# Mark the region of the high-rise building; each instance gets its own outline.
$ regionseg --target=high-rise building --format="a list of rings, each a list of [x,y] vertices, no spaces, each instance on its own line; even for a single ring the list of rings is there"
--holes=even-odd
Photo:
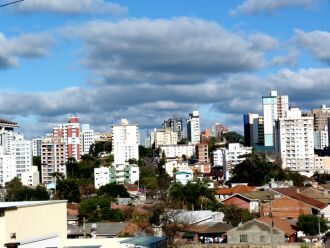
[[[257,114],[250,113],[248,114],[244,114],[244,145],[247,146],[252,146],[257,143],[256,141],[256,137],[258,137],[258,134],[255,132],[259,130],[254,126],[258,124],[254,121],[259,118],[259,115]]]
[[[42,144],[41,165],[41,179],[43,184],[55,183],[55,179],[52,174],[55,172],[63,173],[66,177],[66,166],[65,164],[67,160],[66,151],[66,143],[61,138],[53,137],[48,137],[43,140]]]
[[[243,155],[250,154],[252,151],[252,147],[246,147],[241,144],[237,143],[230,143],[229,145],[228,143],[228,148],[222,148],[218,149],[213,152],[213,165],[216,166],[222,166],[225,179],[226,180],[228,180],[231,176],[231,170],[237,165],[242,162],[246,159]]]
[[[219,123],[215,123],[212,128],[212,133],[213,137],[214,137],[218,140],[222,141],[223,139],[223,134],[228,132],[228,128],[223,125],[224,124]]]
[[[197,145],[197,154],[198,162],[204,163],[208,163],[210,162],[209,158],[208,149],[208,143],[206,142],[201,142],[201,143]]]
[[[279,96],[276,91],[271,91],[269,96],[263,96],[262,99],[263,106],[264,124],[264,146],[274,146],[274,131],[275,121],[276,119],[285,117],[285,114],[288,110],[288,96],[284,95],[285,96]]]
[[[202,131],[200,136],[201,136],[200,140],[202,141],[200,142],[207,142],[212,138],[213,134],[212,129],[210,128],[208,128]]]
[[[328,122],[327,124],[328,119],[330,116],[330,108],[326,107],[326,105],[322,105],[321,108],[315,109],[313,109],[311,113],[314,118],[314,130],[318,130],[322,131],[326,130],[326,126],[328,129]]]
[[[283,169],[287,168],[291,170],[300,171],[308,171],[314,168],[314,137],[313,117],[303,117],[299,108],[291,108],[287,113],[285,118],[279,118],[276,122],[276,130],[275,151],[281,156]]]
[[[95,143],[94,131],[91,129],[89,124],[82,124],[80,140],[81,144],[80,146],[81,148],[81,154],[89,154],[89,151],[92,144]]]
[[[24,139],[23,135],[14,132],[14,128],[17,127],[17,123],[12,122],[4,120],[0,120],[0,183],[3,187],[6,183],[16,177],[22,178],[21,177],[23,173],[28,172],[32,170],[32,146],[30,141]]]
[[[200,121],[199,112],[197,111],[193,111],[193,113],[189,114],[189,118],[187,121],[187,134],[188,142],[191,144],[197,145],[200,141]]]
[[[134,124],[129,124],[126,119],[122,119],[120,125],[112,125],[113,141],[114,164],[123,164],[131,159],[139,160],[139,152],[138,147],[140,143],[140,138],[138,126]]]
[[[314,130],[314,148],[317,149],[321,149],[321,150],[329,146],[328,129],[327,125],[326,127],[325,125],[325,130]]]
[[[45,138],[43,137],[35,137],[37,138],[33,138],[32,141],[32,152],[33,156],[39,156],[40,158],[41,154],[41,148],[42,140]]]
[[[180,141],[184,138],[183,121],[181,117],[178,117],[174,115],[173,118],[169,118],[169,119],[164,121],[163,126],[164,129],[169,128],[174,132],[176,132],[177,133],[178,141]]]
[[[55,125],[53,128],[53,134],[54,138],[58,138],[64,141],[65,145],[66,153],[66,159],[73,158],[79,161],[81,156],[80,149],[80,131],[79,118],[76,116],[71,116],[68,123]]]
[[[173,130],[169,128],[165,128],[163,129],[155,129],[155,131],[153,132],[155,136],[154,138],[155,148],[159,148],[159,146],[166,145],[176,145],[178,142],[178,136],[177,132],[171,131]]]

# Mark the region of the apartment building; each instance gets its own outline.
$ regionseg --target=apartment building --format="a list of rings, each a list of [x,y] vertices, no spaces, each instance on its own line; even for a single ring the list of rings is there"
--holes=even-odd
[[[41,148],[42,140],[45,138],[43,137],[36,137],[32,139],[32,155],[35,156],[39,156],[40,158],[41,154]]]
[[[275,121],[279,118],[283,118],[288,110],[288,96],[285,95],[283,96],[278,95],[277,91],[271,91],[269,96],[263,96],[262,99],[263,108],[264,124],[264,146],[274,146],[274,133]]]
[[[275,151],[281,156],[283,169],[287,168],[292,170],[301,171],[308,171],[314,169],[314,134],[313,117],[302,117],[300,109],[295,107],[290,109],[287,113],[285,118],[281,118],[276,121],[276,134]]]
[[[54,137],[49,137],[44,139],[42,143],[41,167],[41,179],[43,184],[47,184],[55,182],[52,173],[57,172],[64,173],[62,174],[66,175],[66,166],[65,164],[67,160],[66,149],[66,143],[62,139]]]
[[[81,143],[80,142],[80,131],[79,118],[76,116],[71,116],[68,123],[62,124],[58,124],[53,127],[53,134],[54,138],[58,138],[63,140],[65,144],[66,155],[66,159],[73,158],[77,160],[78,161],[80,161],[81,154],[80,147]]]
[[[83,155],[85,154],[89,154],[89,151],[92,144],[95,143],[95,139],[94,132],[91,128],[90,130],[90,125],[88,124],[82,124],[81,132],[80,137],[81,146],[80,144],[81,152],[79,152]]]
[[[325,130],[314,130],[314,148],[317,149],[323,149],[329,146],[328,128],[328,126],[325,126]]]
[[[200,141],[200,119],[199,112],[197,111],[193,111],[193,113],[189,114],[189,117],[187,121],[187,135],[188,141],[190,144],[197,145]]]
[[[198,162],[205,163],[209,163],[210,161],[208,151],[208,143],[204,142],[201,142],[201,143],[197,145],[197,156]]]
[[[173,158],[182,157],[183,154],[184,156],[185,154],[186,158],[191,158],[195,153],[196,155],[196,146],[194,145],[187,145],[182,144],[178,145],[165,145],[158,147],[161,149],[161,153],[165,152],[165,157],[168,158]]]
[[[245,160],[245,157],[241,157],[244,155],[249,154],[252,152],[252,147],[246,147],[241,144],[237,143],[230,143],[227,148],[222,148],[218,149],[213,152],[213,160],[214,166],[222,166],[223,168],[224,176],[227,181],[230,177],[231,170],[237,165]]]
[[[174,132],[177,133],[177,138],[180,142],[182,140],[184,136],[183,123],[183,119],[174,115],[173,118],[169,118],[168,120],[164,120],[163,127],[164,129],[169,128]]]
[[[313,109],[310,114],[313,118],[314,116],[314,130],[325,130],[328,125],[328,119],[330,116],[330,108],[325,105],[322,105],[321,107],[317,109]]]
[[[153,133],[154,133],[155,136],[154,137],[155,148],[159,148],[160,146],[167,145],[176,145],[178,142],[178,136],[177,132],[171,131],[173,130],[169,128],[165,128],[163,129],[155,129]]]
[[[223,125],[224,124],[219,123],[215,123],[212,128],[212,136],[214,137],[218,140],[222,141],[223,139],[223,134],[228,132],[228,128]]]
[[[139,154],[138,147],[140,143],[140,138],[138,126],[134,124],[129,124],[128,119],[122,119],[120,125],[112,125],[113,141],[113,148],[114,160],[114,164],[124,164],[130,160],[130,159],[134,159],[139,160]]]
[[[104,167],[96,168],[94,169],[95,187],[97,189],[102,186],[111,183],[117,183],[121,184],[128,183],[132,183],[132,184],[138,181],[139,181],[139,167],[135,164],[130,164],[126,163],[124,164],[120,164],[114,165],[110,167]]]

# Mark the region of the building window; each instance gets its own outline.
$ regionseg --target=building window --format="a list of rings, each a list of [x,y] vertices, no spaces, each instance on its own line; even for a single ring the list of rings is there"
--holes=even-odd
[[[244,242],[246,243],[247,241],[247,235],[240,235],[240,241],[241,243]]]

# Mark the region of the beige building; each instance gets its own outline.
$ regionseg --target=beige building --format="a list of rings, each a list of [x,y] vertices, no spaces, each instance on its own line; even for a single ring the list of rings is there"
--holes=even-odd
[[[324,171],[330,171],[330,157],[320,157],[316,155],[315,154],[314,162],[315,170]]]
[[[51,137],[47,137],[42,143],[41,154],[41,175],[42,183],[44,184],[48,184],[53,182],[54,178],[51,174],[55,172],[60,172],[66,175],[66,168],[65,164],[66,160],[66,144],[60,139]]]
[[[38,248],[55,247],[64,247],[66,241],[67,231],[66,216],[67,212],[66,207],[67,201],[32,201],[30,202],[4,202],[0,203],[0,247]]]
[[[155,133],[155,147],[157,148],[163,145],[176,145],[178,141],[178,134],[170,129],[171,128],[166,128],[164,129],[159,129],[155,130],[154,135]]]
[[[330,118],[330,108],[326,107],[326,105],[322,105],[319,109],[313,109],[311,113],[314,118],[314,129],[317,130],[325,130],[325,127],[328,125],[327,120],[329,116]]]

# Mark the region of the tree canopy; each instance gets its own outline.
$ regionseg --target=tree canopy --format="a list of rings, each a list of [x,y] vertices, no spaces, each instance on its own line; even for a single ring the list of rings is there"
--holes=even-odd
[[[124,185],[120,185],[116,183],[110,183],[100,187],[97,191],[97,195],[101,196],[105,196],[113,198],[122,197],[130,197],[129,193],[128,193],[126,188]]]
[[[30,201],[45,200],[49,200],[49,195],[45,187],[41,185],[39,185],[35,188],[22,185],[22,184],[19,178],[16,177],[9,182],[7,182],[5,187],[6,191],[5,200],[8,201]]]
[[[327,231],[328,229],[328,227],[324,218],[319,218],[318,216],[314,215],[300,215],[298,218],[297,226],[299,230],[303,231],[306,235],[310,236],[314,236],[318,234],[319,234],[319,222],[320,224],[320,232],[323,233]]]

